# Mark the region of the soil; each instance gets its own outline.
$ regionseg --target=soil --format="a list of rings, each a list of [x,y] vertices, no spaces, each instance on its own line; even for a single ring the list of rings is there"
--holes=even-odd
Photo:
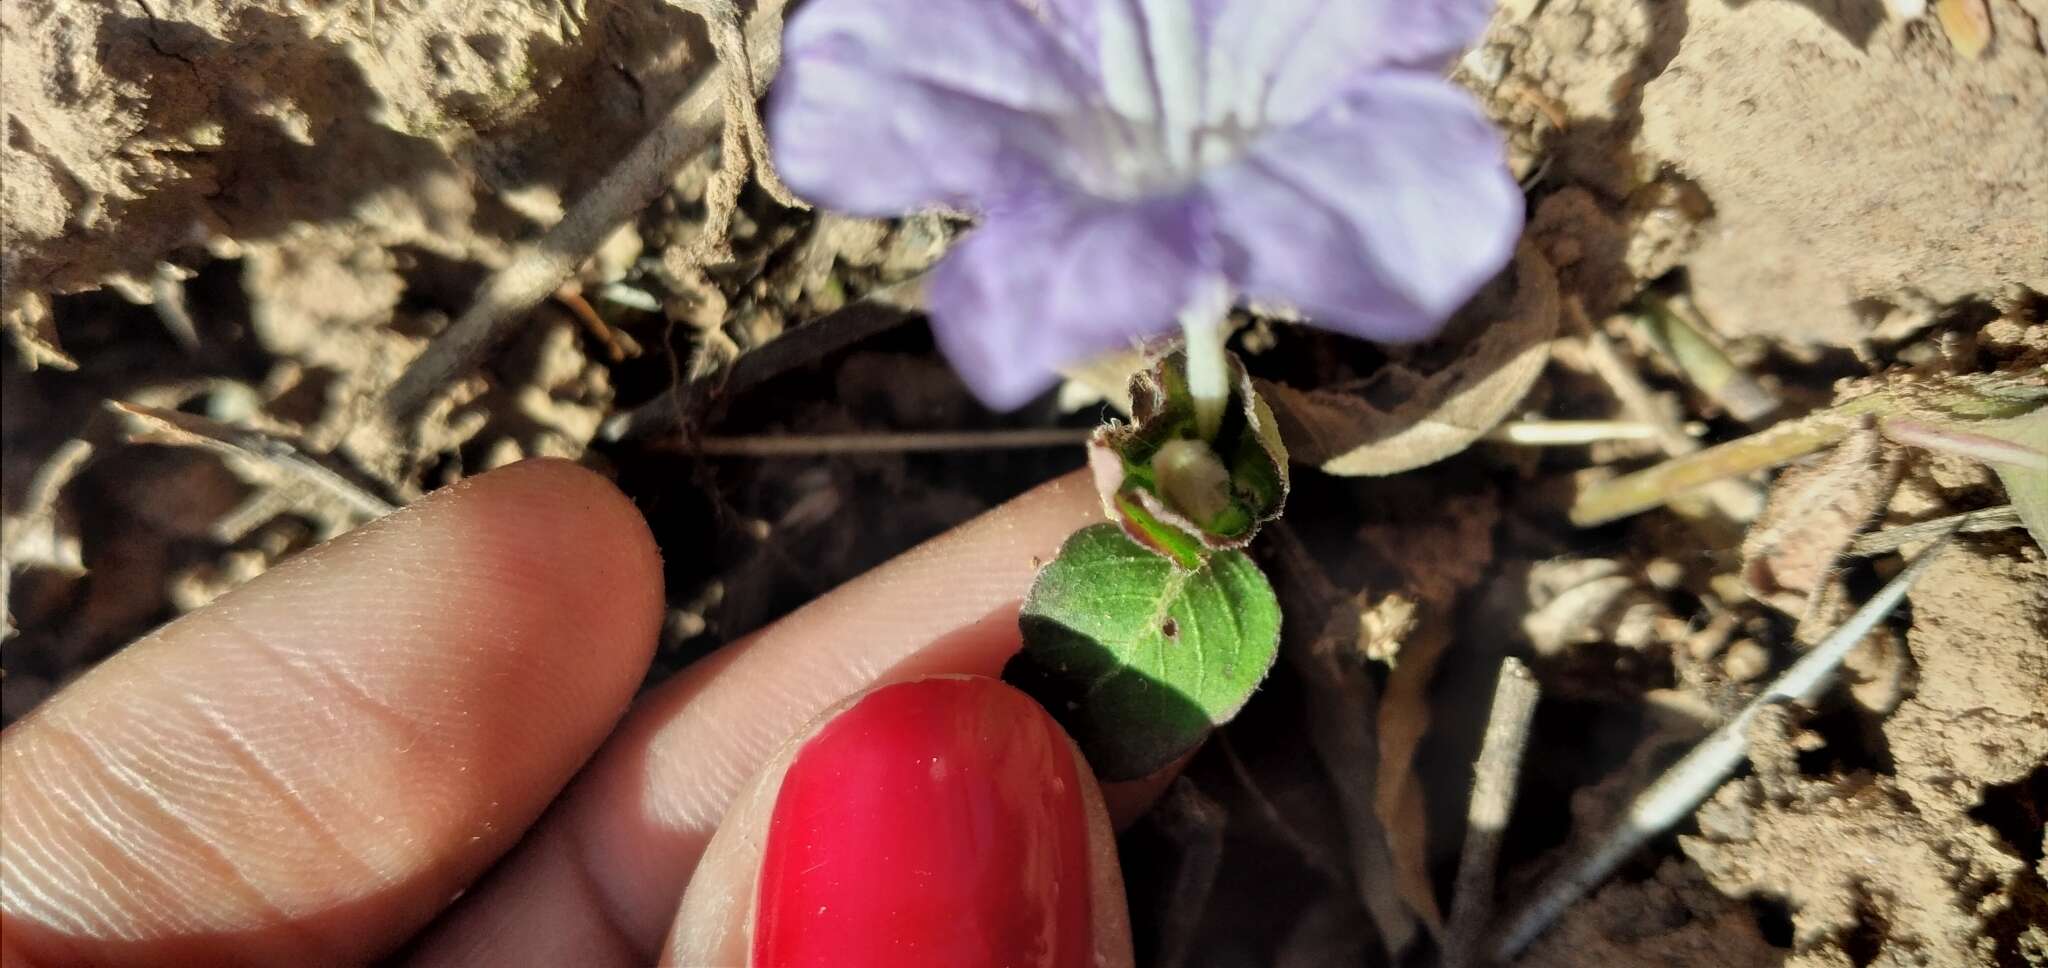
[[[1876,532],[2013,503],[2004,527],[1959,535],[1821,701],[1762,718],[1745,769],[1573,907],[1522,957],[1532,965],[2048,965],[2048,555],[2027,479],[1951,426],[1930,451],[1867,419],[1769,470],[1739,473],[1608,524],[1574,526],[1575,502],[1616,476],[1788,426],[1845,401],[1966,379],[2005,388],[2048,387],[2048,0],[1502,0],[1490,30],[1454,72],[1505,129],[1531,214],[1518,264],[1428,347],[1384,350],[1319,334],[1276,314],[1244,314],[1236,345],[1301,454],[1286,533],[1259,546],[1287,606],[1287,662],[1123,844],[1143,964],[1434,964],[1460,846],[1472,767],[1501,658],[1523,658],[1544,691],[1499,864],[1503,911],[1601,835],[1657,773],[1824,636],[1928,541],[1860,551]],[[1062,391],[1011,415],[984,412],[950,373],[904,293],[965,225],[947,213],[876,223],[786,206],[760,175],[731,197],[742,145],[702,151],[433,404],[397,426],[363,417],[471,304],[479,285],[573,207],[719,58],[695,9],[655,0],[537,6],[410,0],[339,6],[291,0],[110,4],[17,0],[0,9],[5,228],[0,416],[8,633],[0,648],[0,720],[11,721],[128,640],[394,503],[526,455],[565,455],[608,472],[636,499],[668,553],[670,615],[652,682],[898,552],[1084,461],[1080,446],[995,449],[1001,431],[1088,428],[1112,405],[1129,360],[1080,369]],[[943,432],[955,446],[748,457],[752,437]],[[1501,421],[1606,421],[1634,432],[1594,442],[1537,447],[1502,442]],[[1682,353],[1649,323],[1666,306],[1706,352]]]

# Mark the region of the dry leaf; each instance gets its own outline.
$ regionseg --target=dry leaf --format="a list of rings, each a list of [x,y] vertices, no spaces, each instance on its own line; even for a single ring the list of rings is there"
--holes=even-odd
[[[1427,856],[1428,805],[1414,766],[1415,754],[1433,718],[1428,693],[1438,663],[1453,640],[1457,595],[1478,580],[1493,559],[1492,531],[1500,513],[1496,497],[1489,493],[1445,499],[1431,518],[1370,526],[1360,532],[1360,541],[1401,571],[1401,586],[1415,601],[1414,626],[1400,646],[1400,662],[1388,675],[1379,710],[1379,754],[1374,807],[1387,834],[1396,882],[1403,898],[1435,935],[1441,935],[1443,924]]]
[[[1764,512],[1748,531],[1742,548],[1744,582],[1753,596],[1797,617],[1808,610],[1810,597],[1827,583],[1837,562],[1853,539],[1867,527],[1885,507],[1898,480],[1884,442],[1876,430],[1867,426],[1854,432],[1820,459],[1784,471],[1777,479]]]
[[[1960,54],[1973,59],[1980,57],[1992,39],[1992,23],[1984,0],[1937,0],[1935,7],[1936,15],[1951,43]]]
[[[1526,243],[1516,257],[1511,296],[1503,292],[1507,284],[1498,281],[1463,313],[1488,313],[1492,318],[1452,364],[1431,374],[1414,374],[1396,366],[1390,377],[1410,381],[1400,405],[1384,410],[1359,395],[1327,390],[1301,390],[1264,381],[1260,387],[1274,410],[1292,459],[1343,476],[1383,476],[1424,466],[1458,453],[1506,418],[1533,385],[1548,359],[1549,341],[1556,329],[1559,303],[1555,274],[1546,260]]]
[[[2009,499],[2038,546],[2048,552],[2048,471],[2016,463],[1996,462],[1991,465],[2007,491]],[[2048,406],[2026,415],[2002,420],[1980,422],[1970,426],[1976,432],[2022,446],[2038,453],[2048,453]]]
[[[1375,724],[1379,688],[1363,667],[1348,656],[1362,623],[1351,606],[1356,600],[1338,588],[1284,522],[1269,532],[1277,582],[1287,614],[1297,616],[1325,614],[1323,628],[1312,633],[1302,621],[1289,622],[1283,634],[1282,654],[1300,676],[1306,689],[1308,740],[1330,780],[1345,828],[1358,903],[1366,910],[1389,957],[1397,957],[1414,942],[1416,922],[1397,880],[1388,834],[1376,809],[1380,755]]]
[[[1521,622],[1535,655],[1547,657],[1559,655],[1573,646],[1616,639],[1615,630],[1623,617],[1644,604],[1654,604],[1654,598],[1638,582],[1635,571],[1612,559],[1595,558],[1587,559],[1561,559],[1536,563],[1530,570],[1527,588],[1531,608]]]

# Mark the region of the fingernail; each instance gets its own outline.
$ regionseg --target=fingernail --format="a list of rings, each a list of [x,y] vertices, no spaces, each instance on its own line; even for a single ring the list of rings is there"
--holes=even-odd
[[[796,754],[779,790],[764,851],[754,929],[753,964],[778,968],[875,965],[1084,966],[1092,961],[1088,862],[1084,805],[1072,755],[1059,729],[1031,699],[995,679],[929,678],[877,689],[829,723]]]

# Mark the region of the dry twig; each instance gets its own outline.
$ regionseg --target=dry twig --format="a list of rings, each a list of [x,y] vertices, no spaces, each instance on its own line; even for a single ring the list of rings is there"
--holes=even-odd
[[[1450,913],[1446,924],[1444,965],[1448,968],[1469,967],[1480,945],[1481,933],[1492,914],[1498,852],[1512,811],[1521,766],[1541,689],[1526,665],[1511,656],[1503,660],[1477,763]]]
[[[531,308],[550,296],[622,224],[656,198],[682,163],[709,146],[724,132],[729,96],[726,73],[737,68],[714,64],[611,172],[572,206],[563,219],[536,240],[518,248],[508,263],[482,284],[472,305],[430,344],[389,389],[381,405],[382,415],[397,427],[404,427],[425,405],[464,374],[474,369]],[[749,61],[736,69],[754,71],[754,97],[760,96],[777,65],[783,0],[759,0],[746,32],[746,46],[761,53],[760,63]]]

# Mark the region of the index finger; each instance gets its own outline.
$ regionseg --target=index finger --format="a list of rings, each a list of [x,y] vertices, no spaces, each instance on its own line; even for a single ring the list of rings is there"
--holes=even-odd
[[[738,792],[792,735],[835,703],[878,684],[946,673],[996,675],[1020,645],[1016,609],[1037,570],[1072,532],[1101,519],[1101,501],[1084,476],[1076,474],[1053,481],[876,569],[693,667],[646,697],[560,804],[512,858],[468,898],[421,951],[423,961],[502,965],[608,961],[615,964],[651,963],[706,845]]]

